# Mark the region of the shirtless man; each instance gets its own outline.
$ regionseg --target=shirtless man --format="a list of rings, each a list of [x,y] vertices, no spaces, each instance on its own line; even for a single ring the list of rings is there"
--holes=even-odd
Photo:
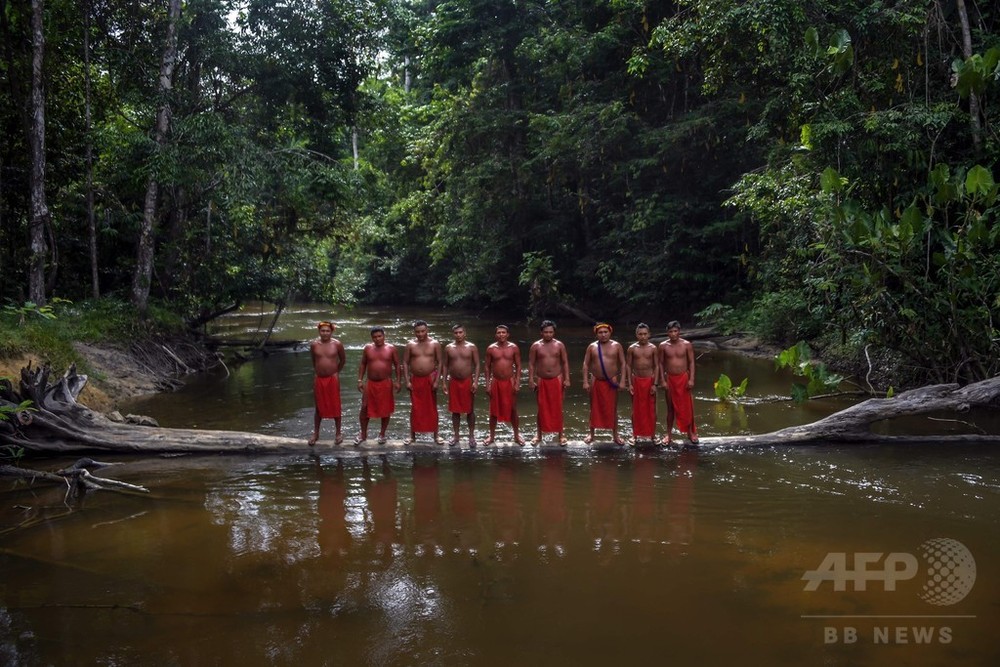
[[[583,441],[588,444],[593,443],[596,428],[611,429],[614,443],[619,446],[623,446],[624,442],[618,435],[617,410],[618,391],[628,384],[628,371],[622,346],[611,338],[612,328],[609,324],[601,322],[593,326],[597,340],[587,347],[583,364],[583,387],[590,395],[590,409],[589,434]]]
[[[496,326],[496,341],[486,349],[485,376],[487,389],[490,400],[489,435],[483,444],[488,445],[495,441],[496,426],[498,421],[511,421],[515,442],[522,447],[525,443],[519,432],[519,425],[516,407],[516,395],[520,387],[521,355],[517,345],[509,341],[509,328],[503,324]]]
[[[563,402],[565,389],[570,386],[570,375],[567,351],[563,343],[555,338],[555,323],[546,319],[540,326],[541,339],[533,343],[529,351],[529,387],[536,392],[538,408],[538,427],[536,435],[530,443],[535,446],[541,443],[545,432],[557,432],[560,446],[566,446],[568,442],[564,435]]]
[[[381,327],[373,327],[370,333],[372,341],[364,346],[358,372],[358,390],[363,393],[360,414],[360,433],[355,439],[354,443],[357,447],[367,440],[368,427],[370,418],[381,418],[381,427],[377,444],[385,444],[387,427],[394,409],[394,393],[400,390],[400,365],[396,348],[385,341],[385,330]]]
[[[436,394],[440,375],[443,371],[444,365],[443,348],[439,342],[428,335],[428,324],[423,320],[416,320],[413,325],[415,338],[409,341],[404,349],[403,366],[403,373],[406,386],[411,396],[410,437],[404,444],[415,443],[417,433],[433,432],[434,443],[444,444],[439,438],[438,413]]]
[[[461,325],[452,326],[454,341],[445,347],[444,390],[449,399],[449,410],[452,414],[453,436],[449,444],[453,446],[458,445],[461,415],[466,413],[469,432],[469,447],[476,447],[474,400],[480,373],[480,359],[477,345],[467,341],[465,328]]]
[[[635,330],[637,341],[629,347],[626,354],[626,365],[629,381],[629,390],[632,395],[632,422],[634,443],[645,441],[655,442],[656,418],[656,393],[660,375],[658,350],[656,346],[650,342],[650,328],[646,323],[640,323]]]
[[[321,422],[322,418],[333,418],[335,422],[335,444],[340,445],[343,441],[341,426],[342,418],[339,372],[343,369],[345,362],[345,349],[340,341],[332,337],[335,326],[326,320],[318,323],[319,337],[311,342],[310,349],[314,373],[314,394],[315,404],[313,433],[308,442],[308,446],[314,446],[319,438]]]
[[[667,391],[667,434],[662,442],[668,446],[673,444],[672,435],[675,419],[679,430],[686,434],[691,444],[696,446],[699,442],[693,413],[693,399],[690,392],[695,383],[695,360],[694,349],[690,342],[680,337],[680,322],[671,320],[667,326],[668,339],[659,344],[659,360],[663,385]]]

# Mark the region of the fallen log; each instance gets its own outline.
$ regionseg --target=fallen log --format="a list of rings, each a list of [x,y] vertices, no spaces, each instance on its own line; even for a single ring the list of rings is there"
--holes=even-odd
[[[116,423],[78,403],[76,398],[88,379],[72,367],[55,385],[48,385],[50,371],[47,366],[32,369],[30,365],[21,371],[19,390],[15,391],[9,380],[0,381],[0,406],[13,413],[25,399],[33,402],[29,419],[0,421],[0,446],[12,446],[39,453],[63,453],[93,451],[116,453],[300,453],[319,450],[308,446],[304,439],[244,432],[150,427]],[[884,420],[939,411],[963,412],[974,407],[996,409],[1000,404],[1000,380],[999,376],[962,387],[956,384],[933,385],[904,392],[892,398],[873,398],[812,423],[758,435],[707,437],[701,439],[701,448],[864,443],[886,444],[955,443],[1000,444],[1000,435],[984,434],[952,435],[911,435],[889,436],[871,433],[871,424]],[[335,447],[336,451],[374,454],[404,450],[402,441],[391,441],[383,445],[367,444],[359,448]],[[456,451],[460,448],[419,445],[410,447],[408,451]],[[568,448],[605,451],[606,445],[592,446],[573,440]],[[489,451],[494,448],[481,446],[478,451]],[[544,451],[565,449],[545,446]]]

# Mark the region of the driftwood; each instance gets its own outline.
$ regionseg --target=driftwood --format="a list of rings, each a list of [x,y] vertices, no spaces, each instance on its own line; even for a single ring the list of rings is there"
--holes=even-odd
[[[715,437],[701,439],[705,443],[715,446],[742,447],[764,445],[795,445],[828,443],[893,444],[958,443],[1000,444],[1000,435],[987,434],[935,435],[905,435],[891,436],[871,433],[870,426],[879,421],[940,411],[966,412],[973,407],[1000,409],[1000,376],[992,378],[962,387],[956,384],[931,385],[903,392],[891,398],[872,398],[809,424],[791,427],[760,435]]]
[[[71,466],[54,472],[46,472],[26,469],[10,465],[0,465],[0,477],[10,477],[28,480],[32,482],[39,480],[67,485],[68,495],[79,494],[86,490],[110,490],[149,493],[147,488],[112,479],[96,476],[91,473],[89,468],[102,468],[112,466],[117,464],[97,461],[88,458],[84,458],[79,460]]]
[[[49,367],[33,368],[22,368],[18,392],[9,381],[0,381],[0,405],[13,410],[25,399],[33,401],[32,410],[0,423],[0,446],[11,445],[33,452],[52,453],[95,451],[118,453],[273,453],[327,450],[328,446],[309,448],[303,439],[243,432],[149,427],[115,423],[77,403],[76,398],[87,379],[72,368],[54,385],[48,385]],[[928,386],[901,393],[893,398],[872,398],[813,423],[759,435],[708,437],[701,438],[702,448],[848,443],[977,443],[1000,444],[1000,435],[914,435],[886,436],[872,433],[870,428],[873,423],[888,419],[940,411],[964,411],[974,407],[993,408],[1000,406],[1000,380],[999,376],[963,387],[953,384]],[[372,441],[361,448],[335,447],[337,451],[367,454],[403,450],[402,442],[396,441],[377,446]],[[458,448],[419,445],[410,447],[410,451],[444,451]],[[573,449],[594,449],[576,440],[569,445]],[[544,446],[546,451],[564,448]],[[480,446],[480,451],[493,449]]]

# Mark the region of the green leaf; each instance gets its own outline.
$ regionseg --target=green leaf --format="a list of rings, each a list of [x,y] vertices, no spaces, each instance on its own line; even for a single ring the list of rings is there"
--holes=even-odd
[[[721,401],[725,401],[729,398],[732,387],[732,381],[727,375],[722,373],[714,384],[714,388],[717,399]]]
[[[837,31],[832,35],[829,48],[827,50],[827,54],[832,56],[832,69],[838,74],[844,74],[853,66],[854,56],[852,41],[849,33],[846,30],[842,29]]]
[[[812,150],[811,131],[811,125],[807,124],[801,125],[800,134],[800,143],[803,148],[807,150]]]
[[[845,182],[842,178],[837,170],[832,167],[827,167],[822,173],[820,177],[820,183],[822,191],[828,194],[842,192]]]
[[[822,52],[819,41],[819,35],[817,29],[814,27],[810,27],[805,31],[804,39],[808,52],[815,57],[820,56]]]
[[[940,188],[950,180],[950,166],[944,163],[939,163],[931,170],[929,177],[931,184],[938,188]]]
[[[983,63],[984,69],[988,74],[992,75],[995,80],[1000,76],[1000,47],[991,47],[983,56]]]
[[[988,195],[995,187],[995,183],[991,171],[979,165],[977,165],[968,170],[965,186],[968,194],[975,194]]]

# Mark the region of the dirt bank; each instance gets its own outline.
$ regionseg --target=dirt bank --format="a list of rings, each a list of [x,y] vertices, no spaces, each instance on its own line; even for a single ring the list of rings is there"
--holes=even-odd
[[[138,396],[173,390],[181,385],[180,378],[187,374],[204,371],[218,363],[218,357],[193,338],[175,337],[154,342],[134,343],[127,347],[74,343],[74,349],[86,362],[78,371],[89,376],[89,382],[79,396],[79,402],[98,412],[107,412],[115,409],[119,401]],[[0,377],[19,378],[21,369],[30,363],[35,366],[43,362],[35,355],[22,355],[14,358],[0,358]]]

